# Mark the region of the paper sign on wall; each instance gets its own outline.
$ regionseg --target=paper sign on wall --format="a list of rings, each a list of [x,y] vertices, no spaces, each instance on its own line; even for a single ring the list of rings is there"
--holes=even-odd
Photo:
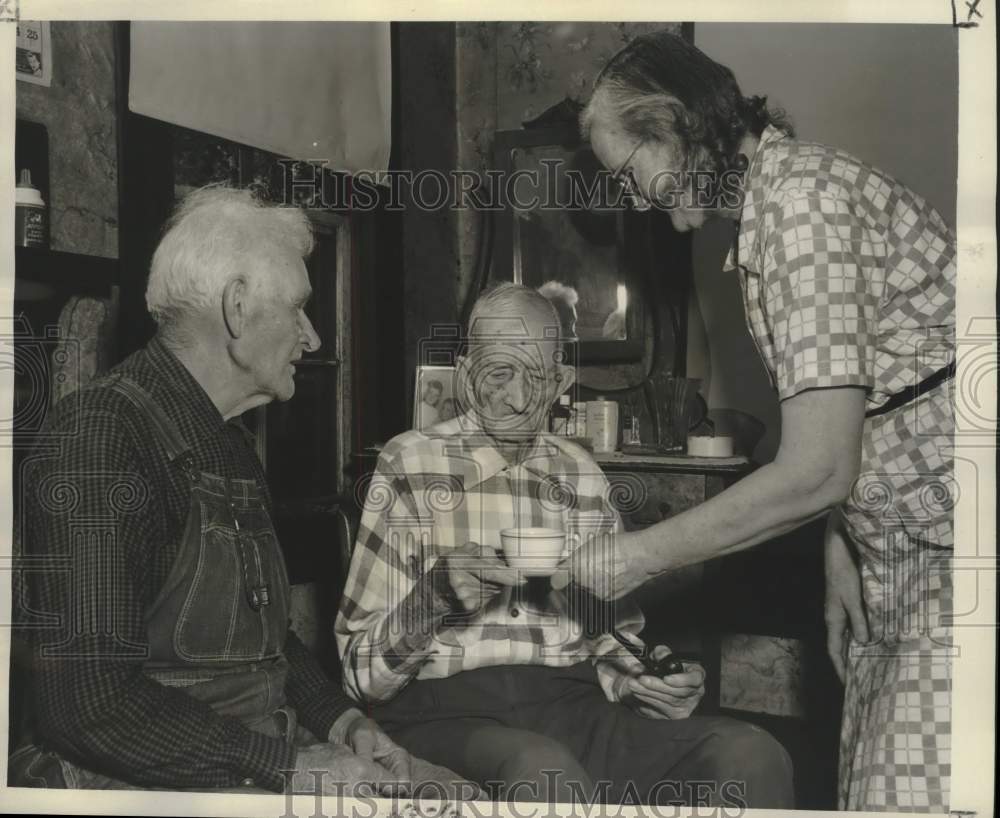
[[[22,20],[17,23],[16,40],[16,75],[18,80],[49,87],[51,83],[52,58],[50,42],[50,23],[46,21],[28,21]]]

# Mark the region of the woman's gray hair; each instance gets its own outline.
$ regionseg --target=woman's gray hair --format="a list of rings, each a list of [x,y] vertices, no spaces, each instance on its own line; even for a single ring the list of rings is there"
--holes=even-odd
[[[284,254],[294,254],[303,259],[312,252],[313,238],[308,216],[299,208],[275,206],[257,199],[251,191],[219,185],[210,185],[189,193],[178,205],[153,256],[146,292],[147,308],[161,330],[186,314],[217,305],[227,281],[239,274],[246,275],[254,288],[266,282],[261,273],[271,261]]]
[[[596,121],[616,126],[633,139],[664,143],[678,150],[682,166],[674,170],[692,170],[696,167],[721,173],[733,166],[742,140],[749,133],[759,136],[769,124],[792,135],[792,128],[783,111],[767,108],[765,96],[744,97],[731,70],[710,58],[693,45],[666,29],[635,37],[610,60],[594,81],[593,95],[579,116],[581,132],[587,141]]]
[[[599,120],[616,124],[632,138],[670,142],[673,136],[672,131],[679,116],[683,116],[683,106],[674,95],[660,91],[640,90],[616,77],[597,82],[590,98],[580,113],[579,123],[582,138],[589,142],[593,125]]]

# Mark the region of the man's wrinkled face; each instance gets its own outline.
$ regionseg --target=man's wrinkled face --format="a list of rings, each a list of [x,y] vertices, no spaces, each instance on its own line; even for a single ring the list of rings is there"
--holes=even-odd
[[[273,260],[261,260],[260,280],[254,286],[246,343],[252,348],[251,372],[257,392],[268,396],[273,400],[288,400],[294,393],[295,362],[300,359],[304,351],[312,352],[320,348],[320,340],[304,310],[311,293],[307,272],[302,259],[286,253]]]
[[[548,411],[556,398],[563,390],[562,383],[565,375],[557,359],[559,346],[550,328],[551,316],[529,314],[522,316],[498,316],[479,320],[470,333],[470,349],[463,362],[469,390],[481,424],[486,432],[500,440],[523,440],[533,438],[546,428]]]

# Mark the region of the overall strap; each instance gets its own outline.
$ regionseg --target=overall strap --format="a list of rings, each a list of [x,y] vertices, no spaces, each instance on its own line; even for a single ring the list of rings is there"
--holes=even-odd
[[[167,452],[168,461],[172,463],[176,461],[190,476],[196,474],[191,461],[190,447],[185,440],[176,426],[167,416],[163,409],[149,394],[145,389],[126,377],[121,376],[110,386],[128,399],[136,408],[145,413],[152,423],[154,432]]]

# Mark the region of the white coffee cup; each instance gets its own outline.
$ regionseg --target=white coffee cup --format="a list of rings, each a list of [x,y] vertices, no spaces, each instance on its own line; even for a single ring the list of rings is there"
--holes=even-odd
[[[537,577],[547,577],[552,575],[562,556],[565,548],[566,535],[562,530],[539,527],[501,529],[500,535],[502,548],[507,564],[520,570],[524,576]]]

